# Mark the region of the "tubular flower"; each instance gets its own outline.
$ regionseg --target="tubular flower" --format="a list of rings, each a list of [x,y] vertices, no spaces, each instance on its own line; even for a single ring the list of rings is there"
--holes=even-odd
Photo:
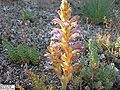
[[[78,25],[76,20],[79,19],[79,16],[75,16],[71,19],[70,20],[72,11],[70,6],[68,2],[66,1],[68,0],[62,0],[62,5],[61,3],[60,10],[59,9],[58,13],[60,17],[60,19],[58,18],[53,19],[54,23],[59,24],[61,28],[60,29],[58,28],[54,28],[52,32],[51,33],[52,35],[50,45],[49,44],[48,49],[50,53],[48,53],[44,56],[48,57],[53,60],[53,62],[54,72],[58,75],[60,79],[62,84],[66,84],[67,86],[67,83],[71,80],[72,76],[72,75],[77,68],[82,66],[79,64],[74,63],[76,64],[71,63],[74,61],[78,61],[79,60],[76,54],[80,53],[83,48],[83,46],[81,44],[77,43],[75,43],[75,39],[78,37],[80,37],[79,25]]]

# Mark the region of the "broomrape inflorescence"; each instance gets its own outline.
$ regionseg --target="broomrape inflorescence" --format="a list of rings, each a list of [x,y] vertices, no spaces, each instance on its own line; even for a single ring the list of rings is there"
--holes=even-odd
[[[76,42],[76,38],[80,36],[79,25],[78,25],[76,20],[79,19],[79,16],[75,16],[71,19],[70,20],[71,16],[72,10],[68,2],[66,1],[68,0],[62,0],[61,6],[60,7],[60,11],[59,9],[58,13],[60,17],[60,19],[58,18],[53,19],[54,23],[59,24],[61,28],[60,29],[58,28],[54,28],[52,32],[51,31],[52,36],[50,44],[48,47],[49,53],[48,52],[44,55],[47,56],[52,63],[51,67],[57,75],[58,75],[60,80],[61,80],[62,85],[62,89],[65,90],[66,90],[67,83],[71,80],[73,73],[77,68],[81,66],[79,63],[73,63],[73,61],[78,61],[78,59],[77,54],[81,52],[82,49],[83,51],[83,47],[82,44]]]

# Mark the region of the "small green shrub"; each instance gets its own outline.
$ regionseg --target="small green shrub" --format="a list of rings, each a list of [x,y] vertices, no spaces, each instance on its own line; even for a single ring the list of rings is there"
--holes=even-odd
[[[99,63],[99,68],[94,69],[94,72],[93,69],[90,67],[86,66],[82,69],[81,74],[83,79],[89,86],[89,87],[93,88],[97,90],[105,89],[106,90],[110,90],[112,88],[113,84],[113,80],[115,76],[115,71],[116,73],[115,68],[115,66],[111,65],[107,65],[102,63],[100,65]]]
[[[32,83],[34,86],[34,90],[47,90],[47,88],[45,82],[45,75],[42,73],[40,76],[36,74],[33,72],[29,71],[28,73],[29,79]]]
[[[34,22],[35,20],[35,16],[29,11],[24,9],[24,10],[21,11],[21,19],[26,20],[30,20],[28,21]]]
[[[89,41],[88,47],[89,45],[89,49],[90,55],[89,53],[90,57],[90,64],[88,65],[84,65],[84,67],[83,67],[81,72],[81,76],[86,83],[87,83],[90,88],[98,90],[104,90],[102,89],[106,90],[110,90],[113,85],[113,82],[116,72],[114,64],[109,64],[109,65],[103,62],[100,62],[99,59],[98,52],[96,46],[94,42],[95,42],[97,41],[93,41],[91,38]]]
[[[33,64],[37,64],[39,60],[39,53],[37,49],[36,48],[30,47],[24,44],[25,45],[22,44],[18,45],[15,47],[9,42],[8,41],[4,41],[4,46],[8,51],[8,55],[10,62],[25,63],[30,63],[31,62]]]
[[[112,8],[113,2],[115,1],[111,0],[84,0],[84,3],[82,9],[83,16],[87,17],[91,20],[95,22],[97,24],[105,22],[104,21],[104,17],[109,17],[110,16],[110,12]]]
[[[33,89],[36,90],[56,90],[55,86],[51,84],[50,85],[47,89],[47,86],[45,82],[46,82],[46,77],[48,76],[44,75],[46,74],[42,72],[40,75],[38,75],[31,71],[28,71],[27,73],[29,81],[32,82],[33,86],[34,85]]]

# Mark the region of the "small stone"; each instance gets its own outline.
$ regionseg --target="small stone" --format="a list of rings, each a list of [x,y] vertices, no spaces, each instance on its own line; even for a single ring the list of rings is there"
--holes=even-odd
[[[105,55],[103,54],[101,54],[100,57],[101,61],[103,59],[105,59]]]

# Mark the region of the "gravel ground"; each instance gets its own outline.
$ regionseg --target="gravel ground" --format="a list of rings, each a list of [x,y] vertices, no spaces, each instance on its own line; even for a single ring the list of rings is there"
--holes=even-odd
[[[7,84],[14,84],[18,82],[19,83],[25,86],[27,90],[32,90],[32,85],[33,84],[29,83],[26,84],[27,81],[26,70],[32,69],[35,72],[40,74],[44,69],[43,64],[46,62],[42,62],[45,60],[43,56],[43,52],[44,54],[49,43],[50,35],[51,28],[54,26],[51,22],[53,18],[56,15],[52,12],[55,12],[55,8],[50,11],[47,9],[43,10],[43,8],[35,5],[32,5],[27,2],[20,1],[18,5],[17,6],[17,1],[13,1],[10,6],[7,1],[3,2],[2,0],[1,10],[0,11],[1,13],[0,22],[1,20],[0,29],[1,30],[0,35],[2,35],[2,39],[6,39],[10,41],[14,46],[17,44],[26,43],[30,46],[35,46],[39,49],[40,53],[40,64],[39,66],[35,66],[30,64],[24,64],[20,65],[16,64],[12,64],[9,62],[6,49],[2,48],[2,44],[0,42],[0,79],[0,83]],[[22,9],[26,9],[30,11],[34,14],[36,18],[35,22],[31,22],[28,20],[23,21],[20,16],[21,15],[21,11]],[[24,85],[25,83],[26,85]]]

